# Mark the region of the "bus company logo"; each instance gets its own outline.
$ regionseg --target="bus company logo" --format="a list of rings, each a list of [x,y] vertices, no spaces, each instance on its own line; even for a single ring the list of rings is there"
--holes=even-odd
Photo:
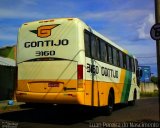
[[[49,37],[51,34],[51,30],[59,25],[60,24],[56,24],[52,25],[46,25],[38,27],[37,30],[31,30],[29,31],[38,35],[36,36],[42,38]]]

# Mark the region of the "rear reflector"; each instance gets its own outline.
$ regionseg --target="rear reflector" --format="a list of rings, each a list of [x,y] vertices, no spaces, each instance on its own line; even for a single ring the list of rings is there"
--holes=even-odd
[[[83,65],[78,65],[77,67],[78,71],[77,76],[78,79],[83,79]]]

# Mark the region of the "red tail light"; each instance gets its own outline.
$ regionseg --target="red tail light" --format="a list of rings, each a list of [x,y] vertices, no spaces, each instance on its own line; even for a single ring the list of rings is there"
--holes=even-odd
[[[78,65],[77,67],[78,71],[77,76],[78,79],[83,79],[83,65]]]

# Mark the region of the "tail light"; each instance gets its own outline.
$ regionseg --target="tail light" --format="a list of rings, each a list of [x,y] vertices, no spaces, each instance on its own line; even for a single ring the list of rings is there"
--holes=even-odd
[[[78,71],[77,72],[78,86],[78,88],[83,88],[83,65],[78,65],[77,68]]]
[[[77,76],[78,79],[83,79],[83,65],[78,65],[77,67],[78,71]]]

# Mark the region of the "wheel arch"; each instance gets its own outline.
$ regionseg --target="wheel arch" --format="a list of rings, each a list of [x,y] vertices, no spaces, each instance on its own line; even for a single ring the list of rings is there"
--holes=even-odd
[[[114,102],[115,104],[115,92],[113,87],[112,87],[109,89],[108,98],[110,93],[113,95]]]

